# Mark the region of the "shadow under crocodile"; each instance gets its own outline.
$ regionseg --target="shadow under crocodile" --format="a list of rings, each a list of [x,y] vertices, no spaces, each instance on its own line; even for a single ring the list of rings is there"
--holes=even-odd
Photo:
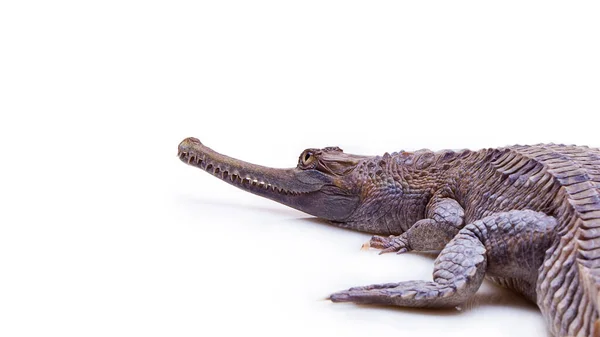
[[[484,306],[493,306],[518,308],[525,310],[538,311],[537,306],[533,303],[527,300],[510,290],[500,287],[489,281],[485,280],[480,291],[460,307],[443,309],[431,309],[407,308],[390,306],[359,304],[348,303],[335,305],[349,305],[359,307],[370,307],[378,310],[395,311],[423,314],[438,316],[448,316],[457,315]],[[284,208],[242,204],[205,198],[199,198],[187,196],[179,196],[181,203],[191,205],[195,208],[200,205],[229,209],[233,208],[240,209],[244,209],[255,212],[261,212],[286,216],[286,221],[292,221],[302,223],[303,226],[309,226],[319,228],[327,228],[330,230],[346,232],[346,234],[353,233],[362,237],[371,235],[336,226],[328,221],[313,217],[302,216],[298,217],[298,211]],[[430,261],[436,258],[437,253],[422,253],[412,252],[411,254],[423,257],[425,259]]]

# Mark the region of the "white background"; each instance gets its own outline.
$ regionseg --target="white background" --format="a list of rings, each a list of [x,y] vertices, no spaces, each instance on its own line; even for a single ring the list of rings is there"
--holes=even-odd
[[[328,227],[297,211],[241,191],[182,163],[176,158],[176,146],[185,137],[196,136],[213,149],[241,159],[275,167],[293,167],[303,148],[339,145],[347,152],[373,155],[395,150],[477,148],[543,142],[600,145],[600,11],[596,2],[462,1],[95,1],[8,1],[0,3],[0,319],[0,336],[540,336],[548,335],[538,309],[508,292],[486,284],[475,299],[460,310],[429,311],[333,304],[323,299],[332,292],[363,284],[431,278],[432,257],[415,254],[378,256],[376,251],[359,251],[369,235]]]

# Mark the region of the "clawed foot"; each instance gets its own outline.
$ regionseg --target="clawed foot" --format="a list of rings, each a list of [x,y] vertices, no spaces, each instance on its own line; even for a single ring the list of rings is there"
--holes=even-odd
[[[399,254],[405,253],[411,250],[410,246],[406,237],[402,235],[396,236],[392,236],[387,237],[381,236],[373,236],[368,243],[363,246],[372,247],[377,249],[381,249],[380,254],[395,252]]]
[[[330,295],[329,299],[333,302],[352,302],[360,304],[371,304],[394,305],[405,307],[442,307],[455,306],[457,301],[464,300],[460,298],[453,298],[457,291],[454,284],[439,284],[435,282],[419,281],[406,281],[408,282],[379,284],[360,287],[356,287]]]
[[[381,284],[358,287],[354,287],[347,290],[338,292],[331,295],[328,299],[334,302],[342,302],[369,303],[378,302],[374,300],[378,297],[382,299],[389,295],[389,290],[393,289],[399,285],[399,283],[390,283],[386,284]]]

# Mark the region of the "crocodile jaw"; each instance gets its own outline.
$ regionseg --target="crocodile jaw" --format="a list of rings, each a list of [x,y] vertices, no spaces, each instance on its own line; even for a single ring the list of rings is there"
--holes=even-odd
[[[296,168],[278,169],[266,167],[249,163],[223,155],[205,146],[197,138],[186,138],[179,144],[178,155],[181,160],[190,165],[201,169],[222,180],[243,190],[269,199],[318,217],[335,221],[341,221],[348,217],[355,208],[359,197],[342,193],[335,185],[335,178],[316,171],[307,171]]]

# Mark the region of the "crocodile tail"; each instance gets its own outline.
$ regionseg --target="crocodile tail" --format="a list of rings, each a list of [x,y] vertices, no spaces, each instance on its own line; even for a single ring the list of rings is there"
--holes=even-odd
[[[596,311],[600,312],[600,269],[593,268],[589,268],[581,265],[579,265],[579,272],[580,278],[583,284],[584,292],[588,297],[595,307]],[[597,319],[593,325],[593,337],[600,337],[600,319]]]

